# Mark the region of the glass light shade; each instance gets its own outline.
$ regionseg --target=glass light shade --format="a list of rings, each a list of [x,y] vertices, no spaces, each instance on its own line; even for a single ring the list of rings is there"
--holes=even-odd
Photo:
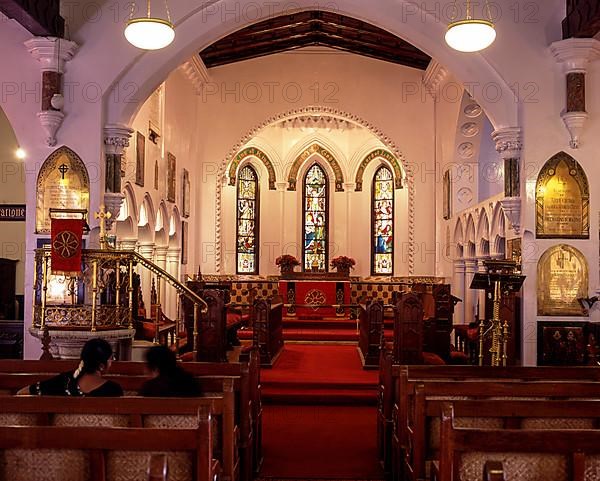
[[[470,19],[460,21],[451,23],[446,34],[445,39],[448,45],[455,50],[463,52],[476,52],[485,49],[493,43],[496,37],[496,32],[493,23],[485,20]]]
[[[157,50],[166,47],[174,40],[175,34],[173,25],[169,22],[162,19],[144,17],[132,19],[128,22],[124,32],[126,39],[133,45],[138,48],[148,50]]]

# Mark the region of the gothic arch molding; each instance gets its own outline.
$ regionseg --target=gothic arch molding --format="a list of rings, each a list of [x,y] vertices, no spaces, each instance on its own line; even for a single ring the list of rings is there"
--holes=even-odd
[[[268,173],[269,190],[276,190],[276,174],[272,163],[268,156],[261,150],[255,147],[247,147],[238,153],[231,161],[229,165],[228,178],[229,176],[229,185],[234,186],[236,185],[237,171],[240,164],[248,157],[254,157],[260,160],[264,165]]]
[[[335,192],[344,192],[344,186],[343,188],[344,181],[343,174],[340,166],[333,154],[327,149],[322,146],[318,143],[314,143],[299,155],[298,155],[291,167],[288,177],[288,191],[296,191],[297,178],[300,168],[304,163],[308,159],[314,154],[318,155],[328,163],[334,173],[335,179]]]
[[[364,171],[370,162],[378,158],[382,158],[388,162],[392,168],[394,173],[394,184],[396,189],[399,189],[403,187],[402,182],[402,170],[398,161],[395,156],[385,149],[375,149],[366,156],[361,162],[358,168],[355,179],[355,191],[362,191],[363,179]]]

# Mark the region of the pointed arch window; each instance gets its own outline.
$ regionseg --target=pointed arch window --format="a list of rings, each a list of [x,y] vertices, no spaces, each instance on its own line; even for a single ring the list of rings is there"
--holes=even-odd
[[[328,179],[326,173],[320,165],[316,163],[308,169],[304,178],[303,201],[303,264],[305,272],[316,269],[320,271],[327,271],[328,263],[328,253],[327,249],[328,237]]]
[[[255,170],[249,165],[242,168],[238,177],[237,190],[237,227],[236,252],[237,274],[258,274],[259,258],[259,190],[258,177]]]
[[[373,275],[393,275],[394,213],[394,187],[393,176],[391,170],[385,166],[381,166],[376,172],[373,179],[372,198],[372,266],[371,270]]]

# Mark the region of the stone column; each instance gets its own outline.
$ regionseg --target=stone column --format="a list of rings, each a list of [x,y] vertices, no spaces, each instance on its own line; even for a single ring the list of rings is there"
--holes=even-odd
[[[119,239],[118,242],[118,246],[119,250],[136,250],[137,244],[137,239]]]
[[[504,161],[504,198],[500,201],[506,215],[509,220],[516,235],[520,235],[521,219],[521,181],[520,170],[522,145],[521,140],[521,129],[517,127],[498,129],[492,133],[492,138],[496,145],[496,149]]]
[[[465,265],[465,281],[464,286],[465,292],[464,299],[464,320],[466,324],[474,322],[476,305],[478,294],[476,290],[470,289],[470,286],[477,268],[477,259],[465,259],[464,263]]]
[[[352,193],[355,191],[356,185],[353,181],[344,183],[344,188],[346,200],[346,210],[345,225],[348,226],[352,225],[351,219],[353,219],[352,212]],[[351,229],[346,228],[345,244],[346,244],[345,250],[348,256],[355,257],[352,248],[352,240]],[[367,275],[370,275],[371,267],[369,264],[367,272]],[[393,240],[397,239],[394,235]],[[394,255],[397,251],[394,249]]]
[[[479,290],[477,295],[476,304],[476,313],[477,311],[477,305],[479,310],[479,319],[485,319],[485,309],[486,295],[485,290]],[[483,263],[491,258],[488,256],[481,256],[477,258],[477,273],[487,273],[487,269]]]
[[[464,313],[465,311],[464,307],[466,302],[465,295],[465,263],[463,259],[458,259],[453,261],[453,275],[452,290],[454,295],[462,300],[462,301],[455,306],[454,317],[454,323],[459,324],[464,323],[465,318]]]
[[[41,109],[37,116],[46,134],[45,142],[49,146],[56,146],[56,134],[64,119],[63,109],[65,100],[62,92],[63,78],[65,63],[72,59],[79,46],[74,42],[55,37],[35,37],[25,42],[26,47],[31,55],[39,62],[42,76],[41,99]]]
[[[560,115],[570,135],[569,146],[576,150],[580,144],[580,138],[584,125],[588,118],[586,110],[586,75],[589,62],[600,58],[600,41],[590,38],[571,38],[552,43],[550,48],[557,62],[562,65],[566,78],[566,108]]]
[[[168,249],[166,256],[167,266],[167,272],[177,279],[180,280],[180,272],[181,249],[172,247]],[[174,288],[170,287],[166,290],[165,305],[165,313],[170,319],[175,320],[177,313],[177,292]]]
[[[279,247],[273,252],[274,258],[268,260],[268,267],[266,273],[271,274],[278,273],[275,265],[275,261],[278,256],[284,254],[283,250],[285,243],[285,221],[286,203],[285,203],[287,188],[287,181],[282,182],[276,182],[276,188],[279,194],[279,211],[281,222],[280,220],[279,243]]]
[[[152,279],[152,274],[147,268],[139,267],[138,273],[140,276],[141,287],[144,301],[148,317],[150,314],[150,307]],[[154,262],[154,243],[138,244],[138,253],[150,261]]]
[[[167,269],[167,256],[168,246],[156,246],[154,252],[155,264],[162,269],[166,271]],[[161,275],[160,286],[158,281],[156,284],[157,293],[160,293],[160,297],[157,299],[159,304],[164,307],[165,306],[166,288],[167,283]]]

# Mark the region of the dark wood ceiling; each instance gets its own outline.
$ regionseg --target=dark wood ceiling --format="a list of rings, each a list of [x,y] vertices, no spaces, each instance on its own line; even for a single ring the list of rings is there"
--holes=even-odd
[[[233,33],[209,46],[199,54],[208,68],[310,46],[324,46],[389,62],[408,66],[424,70],[429,63],[430,57],[412,45],[398,37],[371,24],[338,14],[320,11],[306,11],[272,18],[250,26]]]
[[[9,18],[14,19],[34,35],[39,36],[57,36],[62,37],[64,32],[64,20],[60,15],[60,0],[0,0],[0,11]]]

